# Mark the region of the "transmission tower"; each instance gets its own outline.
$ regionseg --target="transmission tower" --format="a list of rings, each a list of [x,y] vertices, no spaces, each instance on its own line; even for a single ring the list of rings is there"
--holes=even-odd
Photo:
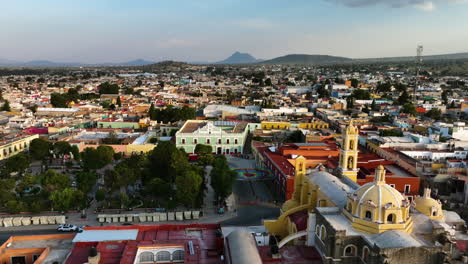
[[[413,100],[416,101],[416,92],[418,85],[419,78],[421,67],[422,61],[423,45],[418,45],[417,47],[417,51],[416,62],[417,70],[415,84],[413,94]]]

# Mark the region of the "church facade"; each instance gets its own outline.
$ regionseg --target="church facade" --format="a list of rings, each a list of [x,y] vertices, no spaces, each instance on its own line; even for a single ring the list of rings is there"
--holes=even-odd
[[[452,263],[457,256],[454,255],[455,241],[468,240],[465,223],[456,213],[442,210],[441,203],[431,198],[430,190],[426,189],[423,195],[411,201],[391,186],[386,183],[386,169],[380,165],[375,171],[374,181],[360,186],[354,181],[355,161],[357,154],[357,137],[352,136],[358,133],[351,123],[347,130],[340,159],[339,176],[333,175],[320,166],[310,173],[306,173],[306,160],[303,156],[295,158],[295,174],[294,193],[291,199],[285,202],[282,207],[282,214],[277,220],[263,221],[270,234],[279,238],[279,247],[290,244],[314,246],[320,253],[324,263],[409,263],[413,264],[440,263]]]

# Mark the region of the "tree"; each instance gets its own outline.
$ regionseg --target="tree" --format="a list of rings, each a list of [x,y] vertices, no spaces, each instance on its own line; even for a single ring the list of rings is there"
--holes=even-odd
[[[268,78],[266,79],[264,84],[266,85],[264,86],[272,86],[272,83],[271,78]]]
[[[58,93],[52,93],[51,96],[50,103],[55,107],[62,108],[66,108],[68,107],[67,102],[68,99],[67,98],[65,95]]]
[[[377,111],[378,110],[378,106],[376,104],[375,99],[374,99],[371,104],[371,110],[373,111]]]
[[[410,102],[410,98],[406,90],[404,90],[398,98],[397,103],[399,105],[404,105],[409,103]]]
[[[88,170],[94,170],[99,169],[112,162],[113,158],[114,152],[113,148],[108,146],[98,146],[96,149],[92,148],[85,148],[85,150],[81,153],[81,157],[82,159],[84,168]]]
[[[347,108],[348,109],[352,109],[354,106],[354,98],[352,96],[348,96],[347,98],[346,96]]]
[[[39,138],[35,138],[37,139],[32,140],[29,147],[29,152],[33,159],[38,160],[42,160],[48,156],[51,144],[49,141]]]
[[[359,80],[358,80],[354,78],[350,80],[351,82],[351,86],[355,88],[357,88],[359,83]]]
[[[212,154],[213,153],[213,149],[211,145],[197,144],[194,151],[199,157],[198,162],[201,165],[206,166],[210,164],[214,161],[214,158]]]
[[[167,198],[171,193],[171,185],[162,179],[160,178],[154,178],[148,182],[145,186],[145,189],[146,193],[153,195],[157,197],[162,197]]]
[[[59,155],[61,156],[65,155],[69,155],[72,151],[72,147],[71,146],[68,142],[64,141],[57,141],[53,146],[54,152]]]
[[[435,120],[440,120],[442,118],[442,114],[441,110],[440,110],[436,108],[432,108],[432,109],[428,111],[425,115],[427,117],[431,118]]]
[[[106,195],[106,191],[102,189],[100,189],[96,191],[95,195],[95,199],[100,202],[104,200]]]
[[[74,190],[69,188],[64,188],[66,189],[53,191],[50,196],[50,200],[52,201],[52,205],[54,210],[63,211],[67,211],[71,209],[72,205],[76,204],[81,201],[79,200],[81,199],[75,199],[79,197],[79,193],[78,192]]]
[[[5,207],[8,209],[9,213],[13,214],[17,214],[24,210],[24,207],[22,203],[18,201],[14,200],[9,200],[11,201],[6,202]]]
[[[77,182],[77,188],[81,191],[86,194],[90,192],[95,184],[97,180],[98,176],[96,173],[92,172],[88,172],[82,171],[83,172],[78,172],[75,177]]]
[[[118,94],[119,92],[120,87],[116,84],[111,84],[108,82],[106,82],[99,85],[98,88],[100,94]]]
[[[41,178],[42,185],[48,189],[49,191],[60,190],[70,187],[71,182],[69,177],[67,175],[59,173],[54,170],[49,169],[49,170],[44,173],[44,174],[39,176],[39,178]]]
[[[5,100],[3,105],[0,110],[0,111],[4,111],[8,112],[11,111],[11,108],[8,100]]]
[[[175,180],[176,190],[176,194],[177,200],[187,206],[194,206],[195,201],[200,191],[200,187],[203,181],[202,177],[194,170],[186,170],[186,171],[177,176]]]
[[[401,112],[404,113],[410,114],[412,115],[416,115],[417,111],[416,112],[416,108],[412,103],[409,103],[405,104],[402,108]]]
[[[118,96],[116,102],[117,106],[119,107],[123,106],[122,105],[121,101],[120,96]]]
[[[30,157],[27,155],[23,153],[19,153],[7,159],[3,167],[4,174],[8,175],[9,174],[13,172],[17,172],[21,174],[25,170],[30,167]]]
[[[441,93],[441,98],[444,104],[447,105],[448,103],[448,94],[447,90],[443,90],[442,95]]]
[[[358,100],[369,100],[370,98],[370,92],[368,90],[360,89],[355,89],[352,94],[351,96],[355,99]]]
[[[297,130],[288,135],[287,139],[286,137],[286,142],[295,143],[299,143],[303,141],[303,135],[301,131],[299,130]]]
[[[216,157],[210,174],[211,180],[211,184],[217,196],[220,201],[224,201],[232,192],[232,186],[235,180],[235,173],[230,169],[225,156]]]

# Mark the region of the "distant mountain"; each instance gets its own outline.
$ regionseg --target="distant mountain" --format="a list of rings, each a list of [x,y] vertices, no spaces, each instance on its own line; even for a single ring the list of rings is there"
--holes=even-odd
[[[333,56],[325,55],[318,55],[296,54],[291,54],[260,62],[263,64],[299,64],[304,65],[325,64],[344,63],[348,62],[352,62],[353,60],[349,58]]]
[[[47,60],[37,60],[25,62],[21,62],[10,60],[0,59],[0,66],[5,66],[28,67],[70,67],[93,66],[141,66],[148,65],[156,63],[156,62],[144,60],[145,59],[137,59],[132,61],[115,63],[105,63],[87,64],[76,62],[55,62]]]
[[[226,59],[215,63],[216,64],[247,64],[260,62],[261,60],[256,59],[256,58],[251,55],[247,53],[234,52],[231,56]]]
[[[154,64],[157,62],[141,59],[137,59],[135,60],[126,62],[116,63],[107,63],[97,64],[95,65],[110,66],[140,66]]]
[[[401,57],[392,57],[374,58],[354,59],[355,62],[371,63],[376,62],[383,62],[381,63],[390,62],[406,62],[415,61],[415,56],[403,56]],[[468,52],[464,53],[443,54],[439,55],[432,55],[424,56],[422,57],[423,61],[449,60],[466,59],[468,59]]]

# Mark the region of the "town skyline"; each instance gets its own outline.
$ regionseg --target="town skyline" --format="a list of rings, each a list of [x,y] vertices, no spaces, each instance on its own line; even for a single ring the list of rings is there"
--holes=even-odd
[[[17,61],[48,60],[60,62],[70,61],[91,64],[96,63],[130,61],[139,58],[152,61],[171,60],[193,62],[201,61],[206,62],[222,60],[235,51],[250,53],[257,58],[268,59],[289,54],[316,54],[360,58],[392,57],[397,56],[413,56],[416,44],[425,43],[425,54],[447,54],[467,51],[468,36],[463,27],[467,22],[464,14],[468,9],[467,1],[349,1],[297,1],[287,4],[280,1],[259,1],[249,5],[244,1],[218,1],[162,3],[120,1],[118,5],[111,1],[89,2],[76,4],[50,0],[39,3],[24,0],[24,6],[17,3],[5,3],[1,23],[9,26],[0,28],[0,33],[5,37],[0,46],[0,59]]]

